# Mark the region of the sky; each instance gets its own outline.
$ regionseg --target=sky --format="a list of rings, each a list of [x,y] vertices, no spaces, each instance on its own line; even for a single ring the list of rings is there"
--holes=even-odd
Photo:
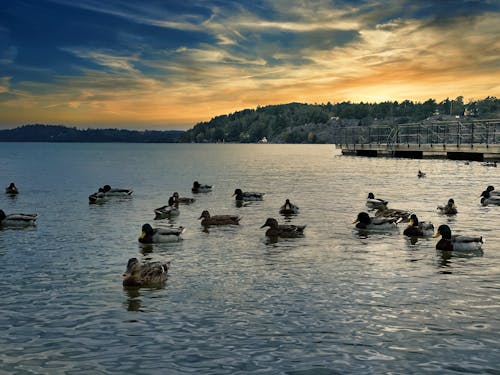
[[[10,128],[25,124],[61,124],[83,128],[186,129],[217,116],[259,106],[297,102],[313,104],[317,103],[402,101],[407,99],[420,103],[432,97],[437,101],[463,96],[465,102],[500,95],[500,0],[419,0],[363,0],[355,1],[321,0],[255,0],[249,1],[203,0],[184,1],[170,0],[17,0],[0,2],[0,128]]]

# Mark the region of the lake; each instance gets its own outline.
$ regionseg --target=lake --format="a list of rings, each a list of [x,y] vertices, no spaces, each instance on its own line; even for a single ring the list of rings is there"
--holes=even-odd
[[[0,229],[1,295],[0,373],[24,374],[189,374],[413,374],[500,373],[500,206],[480,206],[479,195],[490,184],[500,189],[499,169],[462,161],[367,158],[341,156],[333,145],[149,144],[84,144],[2,143],[0,150],[1,183],[4,188],[13,180],[21,192],[16,198],[0,194],[0,207],[7,213],[39,213],[38,226],[25,229]],[[413,210],[420,219],[450,226],[454,234],[479,234],[486,239],[482,252],[445,254],[435,249],[436,238],[419,239],[415,244],[403,235],[404,223],[396,230],[365,235],[354,230],[352,223],[365,206],[368,191],[389,201],[389,207]],[[152,210],[165,204],[174,191],[197,198],[194,204],[180,207],[180,215],[171,222],[187,227],[183,241],[154,245],[140,245],[137,240],[143,223],[159,224]],[[122,285],[122,274],[130,257],[172,262],[165,286],[158,288],[125,289]],[[290,222],[307,225],[304,238],[267,241],[261,226],[269,216],[284,222],[277,211],[287,197],[302,209]],[[131,199],[117,199],[98,205],[88,205],[88,196],[104,184],[135,190]],[[203,230],[198,218],[205,208],[213,214],[239,214],[240,225]],[[232,196],[234,190],[266,192],[264,200],[238,208]],[[454,198],[459,212],[455,217],[440,216],[435,209],[450,198]],[[191,195],[191,187],[194,180],[215,185],[211,193]],[[426,172],[427,178],[417,178],[418,169]]]

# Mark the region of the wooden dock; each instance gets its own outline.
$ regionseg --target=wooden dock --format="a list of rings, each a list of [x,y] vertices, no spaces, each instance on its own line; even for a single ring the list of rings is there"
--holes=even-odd
[[[421,159],[430,158],[481,161],[500,161],[500,120],[467,120],[461,119],[456,121],[440,121],[394,125],[372,126],[360,126],[338,127],[335,131],[335,141],[336,147],[342,150],[342,154],[373,157],[397,157]]]

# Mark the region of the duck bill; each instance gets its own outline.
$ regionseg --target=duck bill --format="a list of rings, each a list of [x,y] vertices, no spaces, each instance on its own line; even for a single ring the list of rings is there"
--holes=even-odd
[[[436,232],[433,236],[433,238],[436,238],[440,236],[441,234],[438,232]]]
[[[263,228],[267,226],[267,224],[263,224],[260,228]]]
[[[414,224],[414,223],[413,219],[410,219],[409,222],[409,226],[413,226]]]
[[[139,239],[144,239],[146,235],[146,232],[144,231],[142,231],[140,236]]]
[[[360,221],[357,219],[356,220],[352,222],[352,224],[356,224]]]

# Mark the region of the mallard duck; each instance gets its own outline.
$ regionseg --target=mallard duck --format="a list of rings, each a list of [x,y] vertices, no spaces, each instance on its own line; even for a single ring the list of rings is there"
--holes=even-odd
[[[376,198],[372,192],[371,191],[368,195],[366,203],[366,207],[370,209],[383,209],[387,208],[388,201],[382,199]]]
[[[217,215],[211,216],[208,210],[204,210],[201,215],[198,219],[202,219],[200,224],[204,226],[217,225],[239,225],[240,217],[236,215]]]
[[[440,225],[434,237],[443,237],[436,243],[436,249],[440,250],[451,251],[471,251],[480,250],[484,241],[483,237],[479,236],[468,236],[454,235],[452,236],[450,227],[447,225]]]
[[[265,223],[260,228],[269,227],[265,234],[268,237],[276,237],[291,238],[302,237],[304,234],[304,230],[307,225],[280,225],[276,219],[272,218],[268,218]]]
[[[191,189],[193,193],[203,193],[210,192],[212,189],[213,185],[201,184],[198,181],[194,181],[193,184],[192,189]]]
[[[411,212],[406,210],[398,209],[391,209],[385,208],[387,209],[378,209],[375,213],[375,217],[380,218],[392,219],[396,219],[398,223],[399,222],[408,222],[411,214]]]
[[[490,191],[486,190],[481,193],[481,201],[480,201],[483,206],[492,205],[500,205],[500,196],[498,195],[491,195]]]
[[[449,215],[454,215],[458,212],[455,204],[454,199],[450,198],[447,204],[442,206],[438,206],[437,209],[440,212],[438,213]]]
[[[19,193],[19,192],[16,186],[12,181],[6,189],[6,193],[11,195],[15,195]]]
[[[419,222],[418,218],[415,213],[410,216],[409,226],[404,230],[403,234],[410,237],[417,237],[432,236],[434,233],[434,227],[432,223],[423,221]]]
[[[21,214],[23,213],[16,214],[12,214],[6,215],[4,211],[0,209],[0,226],[28,226],[35,225],[37,220],[38,216],[37,214]]]
[[[130,258],[128,261],[125,273],[123,275],[123,286],[128,287],[152,287],[160,285],[166,281],[168,271],[170,267],[170,262],[163,263],[157,262],[147,262],[140,263],[137,258]]]
[[[154,210],[155,216],[155,220],[170,218],[177,216],[181,213],[178,207],[169,205],[165,205]]]
[[[500,191],[496,191],[494,187],[495,186],[490,185],[486,188],[486,192],[487,191],[489,192],[491,196],[500,196]]]
[[[285,215],[291,215],[298,214],[299,212],[299,207],[292,203],[291,203],[289,199],[286,199],[285,203],[280,207],[279,212],[280,214]]]
[[[110,196],[130,196],[133,192],[133,190],[129,189],[117,188],[113,188],[112,189],[110,185],[105,185],[102,187],[102,191],[105,195]]]
[[[397,227],[396,221],[399,219],[390,217],[391,218],[377,217],[370,217],[367,212],[360,212],[357,217],[357,218],[353,223],[357,229],[366,230],[383,230],[392,229]]]
[[[187,205],[195,202],[195,198],[187,197],[179,197],[179,193],[178,192],[174,192],[173,195],[174,201],[178,204],[185,204]]]
[[[181,235],[185,230],[185,228],[181,226],[175,227],[177,226],[162,227],[154,228],[149,224],[147,223],[142,226],[142,231],[140,236],[138,240],[140,243],[147,244],[158,243],[171,242],[178,241],[182,239]]]
[[[244,192],[240,189],[239,188],[234,190],[233,196],[235,196],[235,200],[240,201],[259,201],[263,200],[263,197],[265,193],[253,192]]]
[[[420,170],[419,169],[417,176],[420,178],[426,177],[426,173],[425,173]]]

